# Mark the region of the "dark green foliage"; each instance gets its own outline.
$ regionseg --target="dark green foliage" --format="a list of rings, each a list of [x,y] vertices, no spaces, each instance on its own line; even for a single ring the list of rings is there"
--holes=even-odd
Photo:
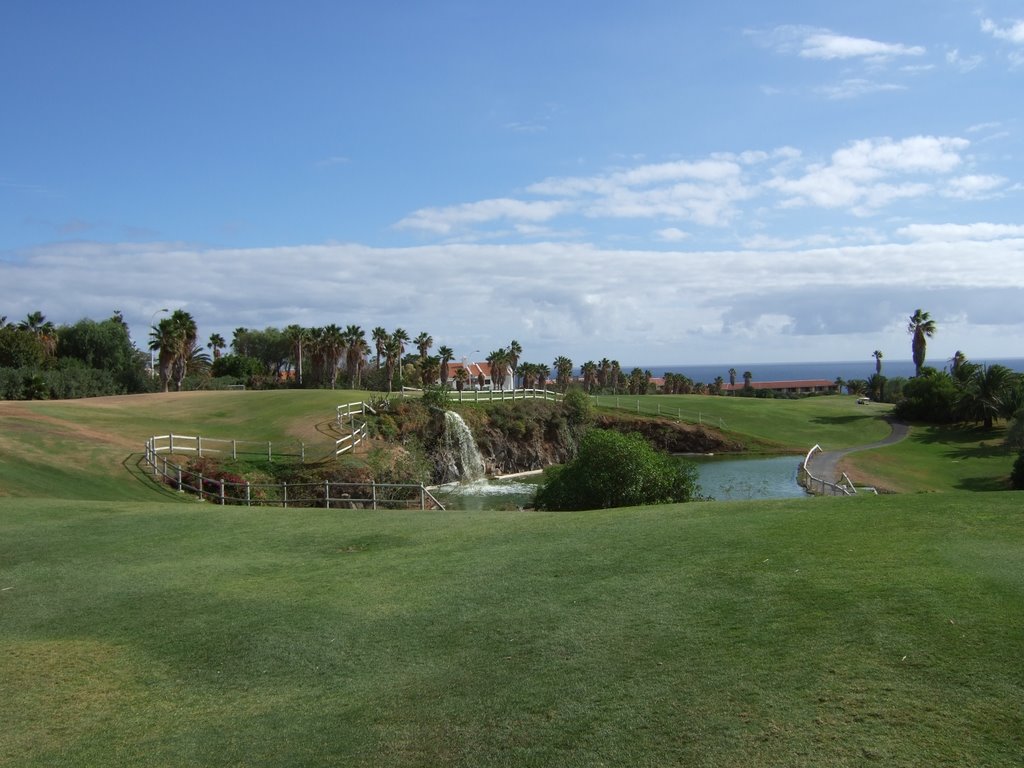
[[[221,356],[212,363],[211,375],[216,378],[223,377],[232,377],[244,382],[255,376],[261,376],[264,372],[264,367],[260,360],[254,357],[238,354],[230,354]]]
[[[22,331],[15,326],[11,325],[0,328],[0,367],[7,368],[21,368],[32,367],[41,365],[44,359],[44,348],[37,334]]]
[[[1012,469],[1010,478],[1011,482],[1011,487],[1016,490],[1024,490],[1024,451],[1021,451],[1015,461]]]
[[[535,503],[538,509],[559,510],[580,510],[689,501],[698,497],[699,491],[696,481],[696,468],[690,463],[679,461],[656,451],[638,434],[625,435],[606,430],[593,429],[584,436],[575,459],[562,467],[547,470],[545,482],[537,492]]]
[[[446,386],[433,386],[429,385],[424,387],[421,401],[429,408],[439,409],[443,411],[450,409],[452,397],[451,392]]]
[[[955,419],[954,409],[958,393],[956,385],[949,375],[931,368],[923,368],[922,374],[907,381],[903,388],[903,399],[895,406],[894,413],[898,419],[910,421],[922,421],[941,424],[952,423]]]

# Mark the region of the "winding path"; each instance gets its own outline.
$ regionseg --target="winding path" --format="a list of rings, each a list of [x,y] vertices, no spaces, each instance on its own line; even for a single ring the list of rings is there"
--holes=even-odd
[[[835,482],[839,479],[838,464],[846,455],[856,452],[881,448],[898,443],[905,439],[909,433],[909,425],[902,423],[887,418],[892,430],[886,438],[870,444],[834,451],[822,451],[815,454],[811,457],[808,466],[809,473],[816,478],[830,482]]]

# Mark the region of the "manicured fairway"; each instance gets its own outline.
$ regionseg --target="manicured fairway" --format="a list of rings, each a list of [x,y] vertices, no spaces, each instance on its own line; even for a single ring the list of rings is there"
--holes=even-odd
[[[200,503],[70,502],[0,499],[0,766],[500,766],[687,766],[1020,765],[1024,760],[1024,523],[1017,494],[949,493],[943,495],[703,504],[583,513],[390,513],[221,509]]]

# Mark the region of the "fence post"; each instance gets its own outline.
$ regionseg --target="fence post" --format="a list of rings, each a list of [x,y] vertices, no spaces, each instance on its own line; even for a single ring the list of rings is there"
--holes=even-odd
[[[325,479],[325,496],[326,508],[329,509],[331,508],[330,485],[330,481]]]
[[[204,500],[204,479],[202,473],[199,473],[198,478],[198,491],[200,500]]]
[[[201,436],[197,436],[196,440],[197,442],[197,456],[202,459],[202,440]]]
[[[288,503],[288,485],[286,481],[282,482],[283,490],[283,507],[287,509]]]
[[[271,441],[268,441],[268,462],[272,463],[273,460],[272,455],[272,445]]]
[[[250,482],[246,479],[246,503],[247,507],[251,505],[251,495]]]
[[[372,501],[372,509],[375,510],[377,509],[377,500],[376,485],[375,481],[371,481]]]
[[[425,488],[421,482],[420,488],[421,511],[425,511]]]
[[[173,454],[174,452],[174,445],[173,438],[174,438],[173,434],[168,435],[169,442],[169,446],[168,453]]]
[[[237,441],[233,439],[231,442],[232,444],[232,459],[237,461]]]
[[[304,441],[300,441],[300,463],[305,464],[305,452]]]
[[[220,478],[220,504],[223,506],[225,503],[225,482],[223,478]]]
[[[182,487],[182,473],[181,466],[177,464],[176,470],[177,468],[177,488],[178,492],[182,492],[183,488]]]

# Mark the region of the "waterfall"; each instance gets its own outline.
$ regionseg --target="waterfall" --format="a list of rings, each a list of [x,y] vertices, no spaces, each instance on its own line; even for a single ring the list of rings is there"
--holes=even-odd
[[[471,431],[457,412],[445,411],[445,428],[442,440],[445,468],[451,479],[456,479],[466,482],[482,479],[485,475],[483,459],[477,447]]]

